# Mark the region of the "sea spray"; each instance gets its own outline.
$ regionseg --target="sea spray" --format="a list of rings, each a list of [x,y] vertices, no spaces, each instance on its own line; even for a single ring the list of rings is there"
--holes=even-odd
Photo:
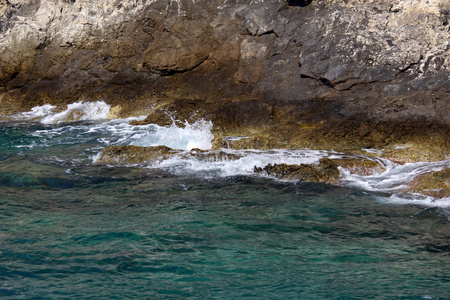
[[[278,180],[262,173],[254,174],[254,167],[264,168],[267,164],[316,164],[321,158],[340,159],[354,156],[333,151],[303,149],[241,150],[229,149],[211,150],[213,137],[211,122],[202,120],[190,124],[186,122],[184,128],[173,124],[167,128],[153,124],[132,126],[129,121],[142,119],[146,117],[106,120],[110,106],[101,101],[88,103],[80,102],[69,105],[64,111],[58,112],[56,106],[46,105],[33,108],[30,112],[18,114],[9,119],[14,121],[37,122],[28,130],[23,126],[9,130],[10,139],[13,132],[17,132],[18,138],[11,147],[16,149],[17,153],[25,154],[32,151],[48,155],[41,160],[61,163],[63,161],[71,166],[90,164],[106,146],[117,145],[154,146],[164,145],[182,151],[167,157],[150,162],[144,162],[139,166],[132,166],[148,169],[160,170],[181,178],[221,178],[237,176],[268,177],[272,180]],[[387,171],[367,176],[352,174],[344,168],[340,168],[342,185],[375,195],[380,202],[421,204],[419,205],[448,207],[450,202],[449,198],[437,199],[406,191],[413,179],[422,174],[450,167],[450,159],[438,162],[422,162],[399,165],[385,159],[360,156],[366,159],[373,159],[382,164]],[[194,148],[204,149],[204,153],[195,154]],[[244,138],[246,137],[227,137],[228,140]],[[364,149],[373,154],[376,150]]]
[[[111,106],[102,101],[90,102],[85,102],[81,101],[75,103],[69,104],[65,110],[58,112],[57,107],[49,104],[35,107],[29,112],[20,113],[12,116],[11,119],[19,121],[35,121],[40,122],[43,124],[55,124],[63,122],[84,121],[89,121],[104,120],[108,119],[108,116]]]
[[[196,148],[204,150],[209,150],[212,146],[213,134],[211,133],[212,125],[211,121],[199,120],[190,125],[187,121],[184,128],[176,126],[174,123],[169,127],[163,127],[155,125],[155,130],[144,135],[138,135],[131,137],[130,145],[141,146],[146,147],[163,145],[173,149],[186,150],[190,150]]]
[[[45,105],[34,107],[29,112],[25,112],[14,115],[11,118],[15,120],[22,121],[40,121],[41,119],[46,117],[52,114],[54,114],[54,111],[57,107],[49,104],[45,104]]]

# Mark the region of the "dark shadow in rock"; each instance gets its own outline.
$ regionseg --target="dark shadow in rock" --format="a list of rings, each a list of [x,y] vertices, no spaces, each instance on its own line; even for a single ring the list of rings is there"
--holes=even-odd
[[[312,1],[313,0],[286,0],[287,4],[290,6],[297,6],[304,7],[309,5]]]

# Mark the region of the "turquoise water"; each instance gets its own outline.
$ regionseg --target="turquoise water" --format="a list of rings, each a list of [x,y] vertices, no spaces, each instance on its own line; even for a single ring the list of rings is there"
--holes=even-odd
[[[187,165],[181,161],[169,166],[105,166],[92,164],[93,157],[106,145],[123,143],[117,128],[126,128],[130,137],[130,127],[115,124],[106,126],[99,121],[50,124],[23,122],[4,122],[0,130],[0,299],[315,299],[450,299],[450,212],[446,206],[424,206],[413,202],[401,205],[390,201],[390,191],[371,191],[349,186],[338,187],[322,184],[285,182],[245,173],[226,176],[213,168],[183,172]]]

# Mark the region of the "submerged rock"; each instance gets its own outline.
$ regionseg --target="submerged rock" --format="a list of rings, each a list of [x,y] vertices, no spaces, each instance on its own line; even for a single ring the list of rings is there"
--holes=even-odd
[[[439,171],[428,173],[418,176],[411,182],[410,189],[411,192],[419,193],[430,196],[438,198],[450,197],[450,167]]]
[[[449,213],[445,208],[437,207],[431,207],[429,208],[425,208],[422,210],[413,215],[414,218],[421,220],[437,221],[443,224],[449,224],[450,222]]]

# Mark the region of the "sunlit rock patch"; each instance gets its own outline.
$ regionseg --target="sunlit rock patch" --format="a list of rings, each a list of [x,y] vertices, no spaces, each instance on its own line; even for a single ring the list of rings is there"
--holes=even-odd
[[[293,180],[303,182],[315,182],[332,183],[336,183],[340,175],[340,173],[336,165],[330,160],[325,158],[320,160],[319,164],[302,164],[298,165],[296,164],[291,165],[285,164],[270,164],[263,168],[259,168],[255,167],[255,173],[265,173],[270,176],[273,176],[280,179],[292,181]]]
[[[255,173],[262,173],[284,180],[306,182],[319,182],[331,184],[338,184],[341,174],[339,167],[343,168],[351,174],[356,174],[362,176],[366,176],[384,172],[385,168],[380,163],[368,159],[358,158],[347,158],[337,159],[321,158],[318,164],[270,164],[262,168],[256,167],[254,168]]]
[[[158,158],[162,156],[166,156],[178,152],[178,151],[165,146],[146,147],[142,147],[138,146],[129,145],[127,146],[108,146],[100,153],[96,163],[101,164],[121,164],[125,165],[134,164],[140,164],[151,161]]]
[[[421,175],[417,177],[413,180],[411,184],[410,191],[427,195],[438,198],[450,197],[450,168],[447,168],[440,171],[432,172]]]
[[[237,160],[242,157],[242,155],[220,151],[211,151],[195,148],[188,151],[177,150],[166,146],[155,146],[145,147],[130,145],[123,146],[108,146],[100,152],[95,162],[99,164],[131,165],[134,164],[148,164],[155,160],[162,161],[171,157],[172,156],[177,155],[180,160],[187,159],[195,159],[206,162],[231,161]]]

